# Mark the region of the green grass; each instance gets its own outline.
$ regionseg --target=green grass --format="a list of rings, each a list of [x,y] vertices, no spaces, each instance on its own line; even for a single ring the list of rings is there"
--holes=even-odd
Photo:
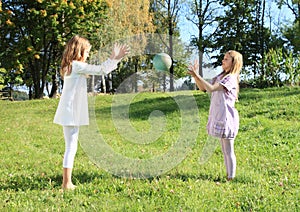
[[[78,149],[74,165],[73,180],[78,187],[75,191],[65,192],[60,191],[62,168],[62,159],[64,151],[64,142],[61,127],[52,123],[58,100],[41,100],[18,102],[0,101],[0,108],[0,211],[299,211],[300,165],[299,146],[300,130],[300,87],[293,88],[286,87],[260,90],[252,89],[241,90],[239,101],[236,105],[240,115],[240,130],[235,142],[235,148],[237,159],[237,175],[235,180],[229,183],[225,181],[225,170],[221,151],[219,146],[207,163],[200,165],[198,160],[207,138],[205,126],[207,119],[209,104],[209,97],[205,93],[193,92],[198,105],[200,121],[198,137],[196,143],[184,161],[174,168],[161,176],[148,179],[134,179],[117,177],[94,165],[82,148]],[[143,159],[163,153],[172,146],[177,137],[181,119],[178,107],[170,95],[162,93],[141,93],[134,100],[130,109],[130,116],[133,126],[141,132],[149,130],[150,126],[147,120],[151,112],[155,109],[163,111],[166,117],[166,124],[167,130],[158,141],[145,145],[140,145],[127,142],[119,135],[113,124],[111,117],[112,96],[100,96],[96,98],[96,107],[97,123],[105,140],[115,151],[127,156]],[[180,91],[174,95],[181,95]]]

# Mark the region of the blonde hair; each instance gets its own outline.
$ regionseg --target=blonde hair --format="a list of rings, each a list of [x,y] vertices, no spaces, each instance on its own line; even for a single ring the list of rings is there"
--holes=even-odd
[[[60,72],[62,80],[66,74],[69,75],[71,74],[71,69],[73,59],[74,60],[79,61],[83,61],[84,59],[84,51],[87,49],[91,48],[91,45],[89,41],[85,38],[78,35],[76,35],[72,37],[68,42],[63,53],[63,57],[62,58]]]
[[[243,58],[242,54],[238,52],[233,50],[230,50],[225,53],[230,55],[229,56],[232,58],[232,65],[228,73],[229,74],[236,74],[237,76],[237,96],[238,96],[239,91],[239,83],[240,79],[239,75],[243,65]],[[237,97],[237,99],[239,98]]]
[[[231,56],[232,60],[232,66],[229,71],[229,73],[234,74],[240,75],[240,71],[243,65],[243,58],[242,54],[236,51],[232,50],[231,50],[226,53],[227,54],[229,54]]]

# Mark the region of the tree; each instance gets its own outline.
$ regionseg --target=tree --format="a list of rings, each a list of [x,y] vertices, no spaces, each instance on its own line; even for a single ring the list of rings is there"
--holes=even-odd
[[[162,42],[167,49],[167,53],[169,54],[171,58],[174,58],[174,49],[173,42],[174,44],[173,38],[177,35],[179,35],[178,23],[180,8],[181,10],[181,1],[179,0],[153,0],[152,3],[152,9],[154,13],[155,18],[155,22],[154,23],[156,27],[157,31],[155,32],[161,35],[167,34],[168,36],[168,43],[164,42],[165,38],[162,38]],[[174,91],[174,64],[173,62],[170,68],[170,91]]]
[[[1,24],[4,25],[1,29],[1,44],[0,48],[3,52],[5,49],[5,54],[1,58],[1,63],[6,70],[13,73],[19,71],[30,91],[30,98],[42,98],[44,94],[44,90],[47,82],[52,80],[52,90],[49,96],[55,96],[57,87],[56,83],[59,64],[64,45],[68,39],[75,34],[79,34],[88,37],[92,40],[96,38],[101,28],[100,24],[103,17],[103,13],[105,6],[101,0],[75,0],[71,1],[61,0],[60,1],[54,0],[49,1],[43,0],[13,0],[9,1],[7,0],[2,2],[1,18]]]
[[[279,9],[280,9],[285,6],[289,10],[291,11],[292,16],[294,16],[294,20],[291,27],[286,25],[282,27],[282,32],[284,36],[288,41],[289,48],[293,50],[295,54],[299,54],[300,52],[300,0],[279,0],[275,1],[277,2]]]
[[[276,2],[278,5],[279,9],[280,9],[284,6],[286,6],[290,11],[291,9],[291,11],[295,18],[295,21],[298,22],[300,18],[300,1],[298,0],[276,0]]]
[[[99,34],[99,37],[102,41],[101,49],[94,56],[99,59],[93,59],[96,60],[105,60],[110,53],[112,43],[116,42],[127,43],[131,49],[131,53],[128,57],[128,59],[124,61],[119,65],[119,69],[110,74],[104,79],[103,75],[100,80],[99,77],[95,77],[96,80],[101,81],[112,81],[112,87],[109,89],[102,87],[101,91],[105,92],[110,89],[116,89],[121,82],[131,75],[137,72],[141,67],[145,58],[144,51],[147,45],[148,39],[148,35],[154,32],[155,28],[153,24],[153,17],[149,9],[150,5],[149,0],[125,0],[121,1],[117,0],[107,1],[108,6],[107,15],[103,27],[102,34]],[[102,86],[109,83],[102,82]]]
[[[215,35],[216,26],[215,28],[217,14],[220,8],[218,4],[219,1],[215,0],[192,0],[189,5],[190,14],[186,15],[187,20],[191,22],[197,27],[198,31],[198,36],[192,38],[191,42],[192,46],[194,46],[198,49],[199,55],[199,64],[204,64],[203,63],[203,54],[212,46],[211,39]],[[203,77],[202,65],[199,65],[199,75]]]
[[[243,55],[244,65],[247,69],[252,71],[251,76],[256,77],[260,75],[257,64],[262,58],[264,53],[263,50],[268,52],[268,46],[270,42],[270,31],[263,26],[264,22],[264,3],[259,0],[243,1],[233,1],[223,0],[221,3],[225,10],[224,15],[218,18],[218,29],[215,37],[214,38],[214,49],[224,53],[229,50],[235,50],[240,51]],[[219,64],[221,61],[222,55],[217,56]]]

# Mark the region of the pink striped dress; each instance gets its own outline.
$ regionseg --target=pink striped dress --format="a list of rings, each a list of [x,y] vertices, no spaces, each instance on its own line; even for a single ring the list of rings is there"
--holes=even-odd
[[[211,100],[207,127],[207,131],[209,135],[221,138],[235,138],[238,132],[239,126],[239,117],[238,112],[235,107],[235,102],[237,98],[237,86],[238,84],[237,79],[237,75],[233,74],[226,75],[223,79],[221,74],[212,80],[212,84],[218,82],[223,85],[224,89],[220,91],[216,91],[212,92],[211,96]]]

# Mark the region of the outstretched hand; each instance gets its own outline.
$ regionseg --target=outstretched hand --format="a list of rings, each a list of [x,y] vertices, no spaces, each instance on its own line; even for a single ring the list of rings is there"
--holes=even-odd
[[[204,80],[198,73],[199,69],[199,64],[198,60],[195,60],[193,64],[192,62],[188,68],[188,73],[192,76],[194,77],[197,87],[201,90],[205,92],[209,90],[209,91],[213,90],[211,89],[211,85]]]
[[[129,46],[124,44],[120,44],[116,43],[116,45],[115,43],[111,54],[110,59],[120,60],[121,59],[130,52],[130,50]]]
[[[194,63],[191,63],[188,68],[188,73],[194,77],[197,75],[199,68],[199,64],[198,60],[195,60]]]

